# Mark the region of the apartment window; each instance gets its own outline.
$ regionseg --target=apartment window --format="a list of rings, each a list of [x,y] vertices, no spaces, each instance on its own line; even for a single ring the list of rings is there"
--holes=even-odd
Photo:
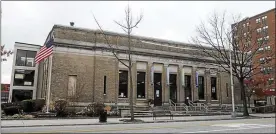
[[[249,22],[247,22],[247,26],[249,26]]]
[[[146,73],[144,72],[137,72],[137,98],[145,98],[145,83]]]
[[[264,64],[265,62],[265,58],[260,58],[259,60],[261,64]]]
[[[267,61],[271,61],[273,59],[271,58],[273,57],[270,56],[266,57],[266,59]]]
[[[33,86],[34,84],[34,77],[35,71],[33,70],[15,70],[14,77],[14,84],[12,85],[17,86]]]
[[[263,52],[264,48],[260,48],[259,47],[258,52]]]
[[[270,74],[272,71],[272,67],[267,67],[266,71],[267,69],[266,74]]]
[[[258,45],[262,45],[263,41],[263,38],[258,38],[257,41]]]
[[[264,74],[265,68],[262,67],[260,70],[260,72],[263,72]]]
[[[272,67],[268,67],[266,68],[270,71],[272,71]]]
[[[267,16],[263,16],[262,19],[262,23],[266,24],[267,18]]]
[[[247,24],[243,24],[244,29],[246,25]]]
[[[269,36],[265,36],[267,37],[264,37],[264,41],[266,44],[269,40]]]
[[[273,79],[275,78],[269,78],[268,82],[270,86],[273,82],[275,80]]]
[[[268,33],[268,26],[264,26],[262,31],[264,35],[267,35]]]
[[[76,88],[77,82],[77,75],[69,75],[68,80],[68,89],[67,93],[69,97],[75,96],[76,94],[76,92],[77,88],[76,90],[77,86]]]
[[[35,65],[34,58],[35,60],[36,51],[32,51],[22,50],[18,49],[16,55],[16,66],[23,66],[34,67]]]
[[[260,21],[260,18],[257,18],[256,21],[256,23],[260,23],[261,19]]]
[[[106,80],[107,80],[105,75],[104,78],[104,94],[106,94]]]
[[[260,34],[262,30],[262,28],[258,28],[257,30],[257,34]]]
[[[265,49],[266,50],[271,50],[271,47],[270,46],[266,46]]]
[[[123,70],[119,71],[119,93],[118,96],[119,94],[119,98],[127,98],[128,96],[128,71],[124,71]]]
[[[198,76],[198,97],[200,100],[204,100],[205,96],[204,98],[204,77],[202,76]]]

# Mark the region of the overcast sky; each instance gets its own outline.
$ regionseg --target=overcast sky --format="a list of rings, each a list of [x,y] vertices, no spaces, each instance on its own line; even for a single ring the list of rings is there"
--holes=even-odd
[[[42,45],[54,24],[58,24],[69,25],[69,22],[74,21],[76,27],[82,27],[86,28],[97,29],[97,25],[94,21],[92,13],[93,12],[105,31],[106,30],[117,32],[124,32],[112,20],[123,20],[124,16],[124,10],[128,3],[127,1],[119,2],[114,1],[114,2],[107,1],[103,2],[97,1],[84,1],[80,2],[74,1],[67,2],[59,1],[50,1],[46,2],[38,1],[24,1],[20,2],[12,1],[2,1],[2,24],[1,28],[2,32],[2,43],[6,45],[6,49],[13,49],[15,42],[22,42]],[[154,1],[146,1],[140,2],[136,1],[129,3],[135,16],[143,13],[144,17],[138,29],[133,30],[136,35],[151,37],[171,40],[183,42],[189,42],[191,36],[195,35],[195,28],[201,20],[205,21],[209,14],[215,11],[221,12],[226,10],[228,14],[240,14],[244,17],[249,17],[266,11],[275,8],[275,1],[249,1],[243,2],[239,1],[223,2],[202,2],[198,1],[194,2],[180,1],[164,1],[160,2]],[[11,78],[12,62],[13,57],[9,57],[7,62],[2,63],[2,83],[10,83]]]

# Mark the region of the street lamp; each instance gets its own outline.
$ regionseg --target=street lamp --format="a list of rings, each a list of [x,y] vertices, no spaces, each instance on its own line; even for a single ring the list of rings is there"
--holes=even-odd
[[[230,64],[230,79],[231,87],[231,91],[232,97],[231,95],[232,99],[232,113],[231,114],[232,118],[235,118],[236,116],[235,109],[234,94],[234,89],[233,80],[232,65],[231,49],[231,44],[229,44],[229,50]]]

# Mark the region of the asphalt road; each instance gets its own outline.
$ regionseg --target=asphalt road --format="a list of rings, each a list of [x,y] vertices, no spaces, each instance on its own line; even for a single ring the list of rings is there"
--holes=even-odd
[[[39,127],[23,127],[3,128],[1,129],[2,133],[215,133],[271,133],[275,133],[275,118],[266,118],[264,119],[254,119],[232,120],[208,121],[183,122],[159,123],[134,124],[130,124],[96,125],[92,125],[70,126],[61,126]]]

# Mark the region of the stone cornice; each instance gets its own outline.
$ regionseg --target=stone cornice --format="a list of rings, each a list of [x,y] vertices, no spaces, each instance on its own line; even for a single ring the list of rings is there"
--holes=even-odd
[[[200,58],[184,56],[176,55],[172,54],[174,53],[169,54],[159,53],[149,52],[133,50],[132,53],[133,54],[145,56],[159,57],[162,58],[176,59],[181,60],[195,61],[205,63],[215,63],[215,61],[213,60]],[[80,49],[78,48],[89,50],[101,50],[112,51],[112,49],[104,46],[98,45],[91,46],[89,45],[85,45],[87,46],[74,44],[63,43],[55,42],[54,45],[58,47],[64,47],[75,48]],[[122,49],[117,49],[117,48],[113,50],[118,53],[127,54],[127,51]]]

